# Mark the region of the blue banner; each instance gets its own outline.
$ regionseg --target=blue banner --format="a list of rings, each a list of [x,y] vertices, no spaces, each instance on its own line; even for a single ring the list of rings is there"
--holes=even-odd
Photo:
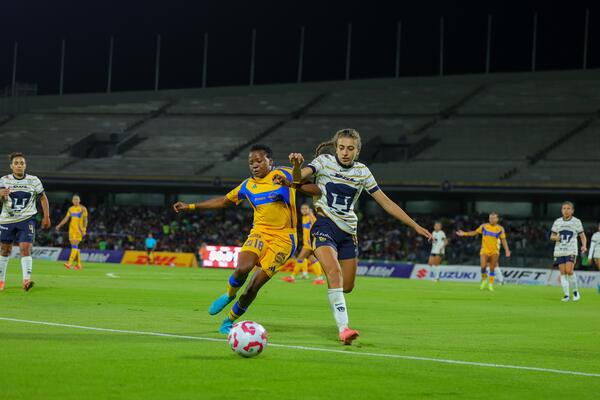
[[[90,250],[80,249],[81,259],[82,262],[114,263],[121,263],[124,255],[124,251],[110,250]],[[59,256],[58,260],[65,261],[69,259],[70,252],[70,248],[64,248]]]
[[[360,260],[358,266],[357,275],[360,276],[386,277],[403,278],[410,278],[412,272],[415,264],[391,262],[379,261],[372,261]]]

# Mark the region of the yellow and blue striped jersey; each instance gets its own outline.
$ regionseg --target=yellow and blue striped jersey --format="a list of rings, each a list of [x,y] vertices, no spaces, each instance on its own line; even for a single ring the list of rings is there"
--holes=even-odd
[[[505,230],[502,226],[498,225],[493,225],[486,223],[477,228],[476,232],[482,235],[482,244],[481,253],[490,254],[499,254],[499,245],[500,239],[506,238]]]
[[[263,178],[258,178],[252,177],[245,180],[226,195],[227,199],[238,205],[246,199],[252,207],[254,211],[253,229],[265,232],[276,233],[279,231],[286,234],[295,233],[297,225],[296,204],[296,190],[284,186],[273,184],[273,179],[275,175],[285,175],[288,180],[292,182],[291,168],[283,167],[276,167]]]
[[[305,246],[309,246],[311,242],[310,233],[312,226],[316,220],[316,216],[312,215],[314,214],[311,214],[307,215],[303,215],[302,218],[302,223],[303,243]]]
[[[81,205],[77,206],[71,206],[68,210],[68,214],[70,217],[70,224],[69,229],[71,230],[80,231],[78,230],[84,231],[86,227],[84,225],[84,219],[87,220],[88,214],[87,208]]]

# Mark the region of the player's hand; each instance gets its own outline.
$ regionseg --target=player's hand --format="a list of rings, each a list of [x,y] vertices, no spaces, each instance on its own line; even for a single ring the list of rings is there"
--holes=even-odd
[[[278,174],[273,177],[273,184],[280,185],[287,187],[291,187],[292,183],[284,176]]]
[[[507,257],[511,257],[511,252],[510,250],[506,250],[505,252],[505,256]]]
[[[430,241],[434,238],[433,237],[431,233],[426,229],[418,225],[415,227],[415,231],[420,235],[421,235],[425,237]]]
[[[586,245],[582,245],[581,248],[581,253],[587,253],[588,249],[587,249]]]
[[[61,228],[61,225],[60,224],[56,226],[55,229],[58,233],[59,232]]]
[[[178,213],[190,210],[189,209],[189,205],[186,203],[179,201],[173,205],[173,208],[176,213]]]
[[[461,230],[458,230],[456,233],[457,236],[461,237],[465,235],[465,232]]]
[[[289,155],[289,160],[292,164],[294,167],[298,167],[302,165],[304,161],[304,158],[302,154],[300,153],[292,153],[290,154]]]
[[[51,222],[49,217],[44,217],[41,223],[42,230],[43,229],[47,229],[51,228]]]
[[[1,189],[0,190],[0,197],[8,197],[10,193],[10,189],[8,188],[3,188]]]

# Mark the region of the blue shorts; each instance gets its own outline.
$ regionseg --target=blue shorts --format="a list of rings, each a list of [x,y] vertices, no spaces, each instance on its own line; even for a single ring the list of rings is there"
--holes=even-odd
[[[330,219],[321,215],[317,215],[317,219],[311,229],[312,248],[315,250],[320,247],[325,246],[333,247],[337,251],[339,260],[358,258],[358,244],[357,237],[342,230]]]
[[[554,257],[554,266],[558,266],[561,264],[571,263],[575,264],[577,257],[578,256],[572,255],[568,256]]]
[[[22,243],[33,243],[35,238],[35,216],[30,218],[16,223],[0,224],[0,242],[5,244]]]

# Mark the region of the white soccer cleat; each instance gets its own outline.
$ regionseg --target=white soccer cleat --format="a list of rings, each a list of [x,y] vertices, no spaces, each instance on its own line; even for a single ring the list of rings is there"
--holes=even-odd
[[[570,299],[571,298],[567,295],[566,295],[560,300],[563,302],[568,302]]]
[[[580,295],[578,290],[574,290],[576,291],[573,291],[573,301],[579,301],[580,299]]]

